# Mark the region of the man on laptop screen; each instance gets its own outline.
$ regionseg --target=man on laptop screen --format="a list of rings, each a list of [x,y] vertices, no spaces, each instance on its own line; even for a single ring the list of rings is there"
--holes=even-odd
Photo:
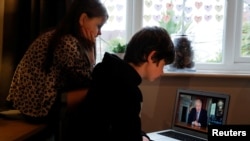
[[[196,99],[195,102],[195,107],[193,107],[189,113],[188,118],[188,123],[192,125],[197,126],[206,127],[207,125],[207,110],[203,109],[202,107],[202,103],[201,99]]]

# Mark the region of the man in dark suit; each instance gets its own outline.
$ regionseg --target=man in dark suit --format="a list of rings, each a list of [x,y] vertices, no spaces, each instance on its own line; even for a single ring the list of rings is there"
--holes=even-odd
[[[191,110],[188,116],[188,123],[193,125],[195,126],[206,127],[207,125],[207,111],[204,109],[202,109],[202,101],[200,99],[196,99],[195,102],[195,107],[191,109]]]

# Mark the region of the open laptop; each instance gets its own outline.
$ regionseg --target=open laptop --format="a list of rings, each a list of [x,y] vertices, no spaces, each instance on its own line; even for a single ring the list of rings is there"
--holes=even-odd
[[[230,95],[222,93],[205,91],[188,89],[179,88],[177,91],[175,104],[174,108],[172,125],[171,129],[169,129],[148,133],[148,136],[154,141],[173,141],[180,140],[189,141],[193,140],[202,141],[207,140],[208,136],[208,126],[213,125],[222,125],[226,124],[227,113],[229,105]],[[201,111],[197,119],[191,119],[192,112],[191,108],[195,108],[195,102],[198,98],[202,103],[201,109],[203,109],[203,115]],[[194,125],[194,121],[197,121],[198,124]]]

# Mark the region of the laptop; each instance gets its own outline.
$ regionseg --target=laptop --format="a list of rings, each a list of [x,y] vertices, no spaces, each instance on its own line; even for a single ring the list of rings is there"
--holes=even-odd
[[[226,124],[227,115],[229,104],[230,97],[228,94],[215,92],[198,90],[190,89],[179,88],[177,90],[175,103],[173,115],[173,120],[170,129],[161,130],[161,131],[152,132],[147,134],[151,139],[153,141],[175,141],[179,140],[190,141],[204,141],[208,140],[208,127],[211,125],[222,125]],[[195,107],[200,107],[201,111],[196,114]],[[194,106],[199,105],[200,102],[200,106]]]

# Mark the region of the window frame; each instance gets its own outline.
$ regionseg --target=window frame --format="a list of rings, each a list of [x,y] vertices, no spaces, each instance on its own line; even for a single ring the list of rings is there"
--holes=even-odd
[[[235,47],[239,47],[239,49],[236,48],[235,53],[235,62],[238,63],[250,63],[250,57],[241,57],[241,41],[242,35],[241,37],[242,25],[242,12],[244,7],[242,6],[244,5],[243,2],[244,1],[236,3],[237,7],[236,12],[236,21],[239,21],[234,23],[236,23],[235,27],[236,29],[236,35],[240,35],[238,36],[236,36]]]
[[[195,64],[195,68],[198,72],[199,70],[204,71],[222,71],[245,72],[250,73],[250,59],[246,57],[240,57],[241,42],[242,12],[243,5],[243,1],[230,0],[226,0],[225,9],[225,27],[223,45],[223,60],[221,64]],[[133,35],[135,33],[142,28],[143,14],[143,0],[127,0],[127,6],[126,29],[126,39],[128,42]]]

